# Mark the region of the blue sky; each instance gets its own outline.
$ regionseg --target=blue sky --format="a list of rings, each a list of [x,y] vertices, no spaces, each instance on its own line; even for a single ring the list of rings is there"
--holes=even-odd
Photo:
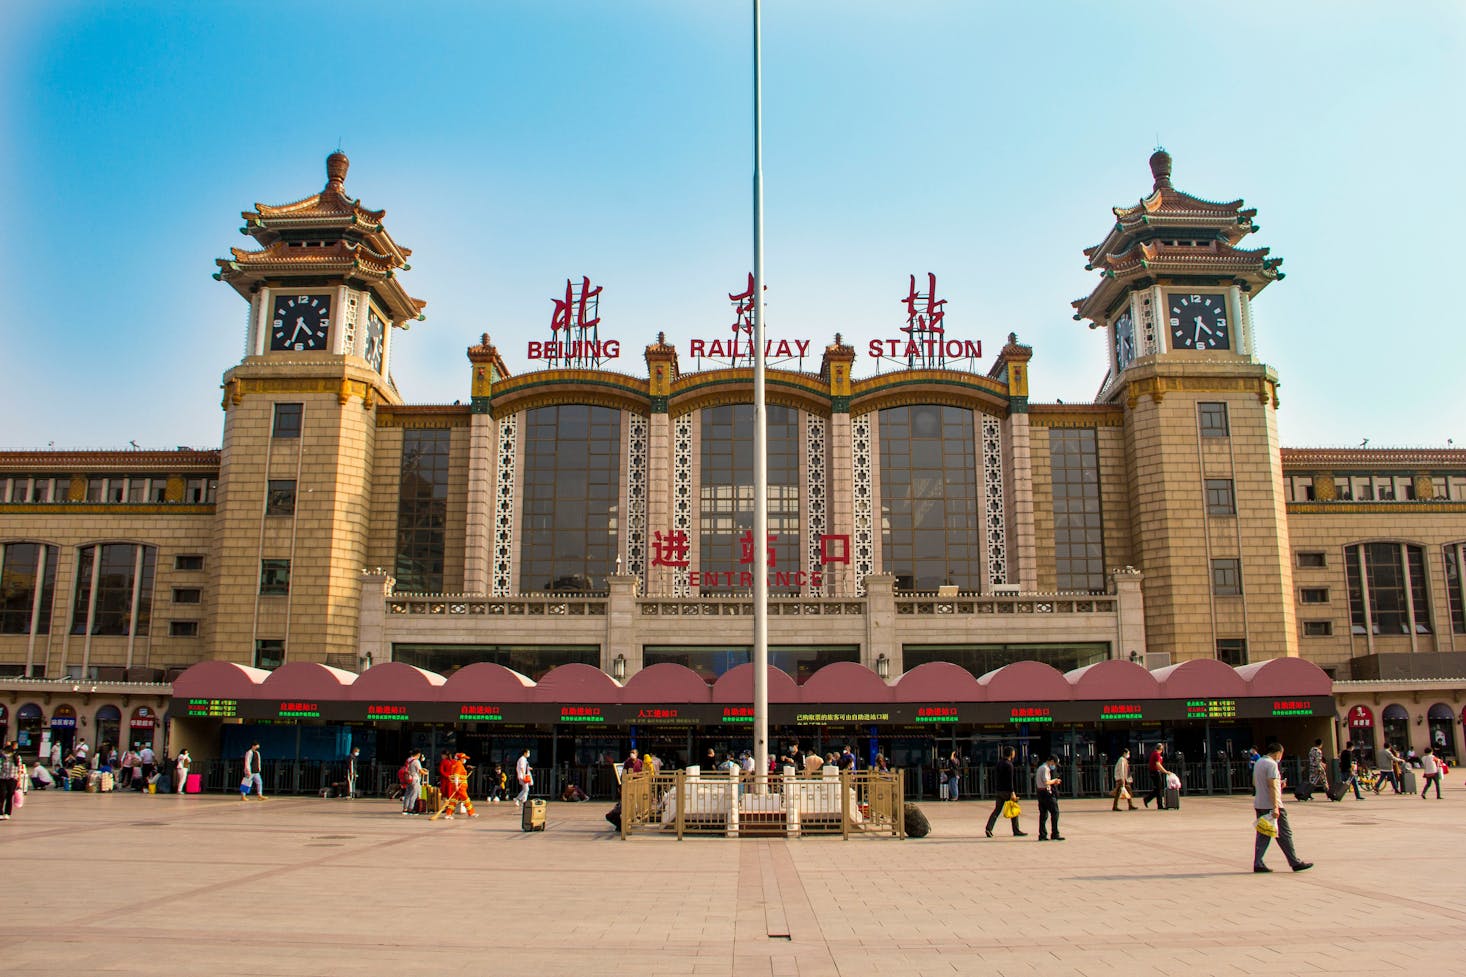
[[[689,338],[726,336],[732,315],[726,297],[751,270],[750,3],[723,0],[471,3],[111,3],[54,1],[0,11],[0,201],[5,217],[0,283],[11,307],[0,323],[0,448],[219,445],[219,375],[242,358],[245,304],[212,277],[214,259],[241,244],[239,211],[307,196],[324,184],[323,158],[339,144],[353,160],[347,190],[386,216],[393,237],[415,250],[405,286],[428,302],[427,319],[395,338],[393,376],[410,403],[448,403],[469,396],[465,348],[487,330],[516,372],[526,370],[525,342],[547,337],[552,299],[570,276],[602,285],[602,334],[624,341],[618,369],[645,374],[638,351],[661,330],[685,351]],[[1246,199],[1262,229],[1247,242],[1284,257],[1287,276],[1255,301],[1259,352],[1282,376],[1280,425],[1285,445],[1466,445],[1458,235],[1466,221],[1459,103],[1466,84],[1466,6],[1458,2],[994,3],[766,0],[764,7],[768,324],[770,337],[856,340],[897,335],[909,274],[936,273],[950,334],[982,341],[989,361],[1010,331],[1034,347],[1034,400],[1089,401],[1105,375],[1105,339],[1072,320],[1069,303],[1094,286],[1081,252],[1107,232],[1111,206],[1131,204],[1151,188],[1146,161],[1158,139],[1175,157],[1175,185],[1208,200]]]

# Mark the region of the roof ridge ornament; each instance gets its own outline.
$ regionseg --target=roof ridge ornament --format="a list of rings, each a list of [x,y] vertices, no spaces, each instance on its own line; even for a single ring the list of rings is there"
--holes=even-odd
[[[339,148],[327,157],[326,166],[328,179],[325,190],[334,190],[344,196],[344,183],[350,164],[349,159]]]
[[[1149,159],[1149,164],[1154,180],[1154,190],[1173,189],[1172,179],[1171,181],[1173,158],[1163,147],[1158,147]]]

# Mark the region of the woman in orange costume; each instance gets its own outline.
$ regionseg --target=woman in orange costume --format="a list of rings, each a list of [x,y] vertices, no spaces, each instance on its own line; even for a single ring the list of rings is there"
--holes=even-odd
[[[469,757],[463,753],[458,753],[445,765],[446,769],[442,784],[442,806],[431,818],[435,820],[439,817],[453,819],[453,811],[460,802],[465,806],[468,816],[477,817],[468,790],[468,769],[464,762]]]

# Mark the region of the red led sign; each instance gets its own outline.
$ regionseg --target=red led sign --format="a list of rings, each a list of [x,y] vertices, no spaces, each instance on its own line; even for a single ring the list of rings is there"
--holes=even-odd
[[[1011,707],[1010,712],[1010,722],[1018,724],[1029,723],[1049,723],[1053,722],[1050,707],[1029,706],[1027,707]]]

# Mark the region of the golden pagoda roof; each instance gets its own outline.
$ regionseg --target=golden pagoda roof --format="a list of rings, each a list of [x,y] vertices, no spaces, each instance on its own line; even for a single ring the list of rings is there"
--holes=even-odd
[[[246,225],[240,230],[261,244],[261,250],[231,249],[231,258],[216,260],[220,270],[215,277],[234,286],[246,298],[261,285],[275,285],[303,279],[355,281],[371,289],[397,326],[409,319],[421,318],[426,302],[409,296],[395,280],[397,270],[410,270],[407,260],[412,250],[396,243],[382,224],[386,211],[368,209],[345,193],[344,184],[350,160],[339,150],[326,158],[327,182],[321,192],[284,205],[255,204],[255,210],[242,212]]]
[[[1237,282],[1250,289],[1259,289],[1271,281],[1283,278],[1280,258],[1268,258],[1269,249],[1240,249],[1235,246],[1259,227],[1253,222],[1257,210],[1244,207],[1242,199],[1224,203],[1204,200],[1174,188],[1171,181],[1172,157],[1163,150],[1157,150],[1149,160],[1154,182],[1152,193],[1133,206],[1111,208],[1117,221],[1103,241],[1084,250],[1087,270],[1099,270],[1103,277],[1088,296],[1073,301],[1077,319],[1090,319],[1092,328],[1102,325],[1111,307],[1129,286],[1144,280],[1209,277]]]

